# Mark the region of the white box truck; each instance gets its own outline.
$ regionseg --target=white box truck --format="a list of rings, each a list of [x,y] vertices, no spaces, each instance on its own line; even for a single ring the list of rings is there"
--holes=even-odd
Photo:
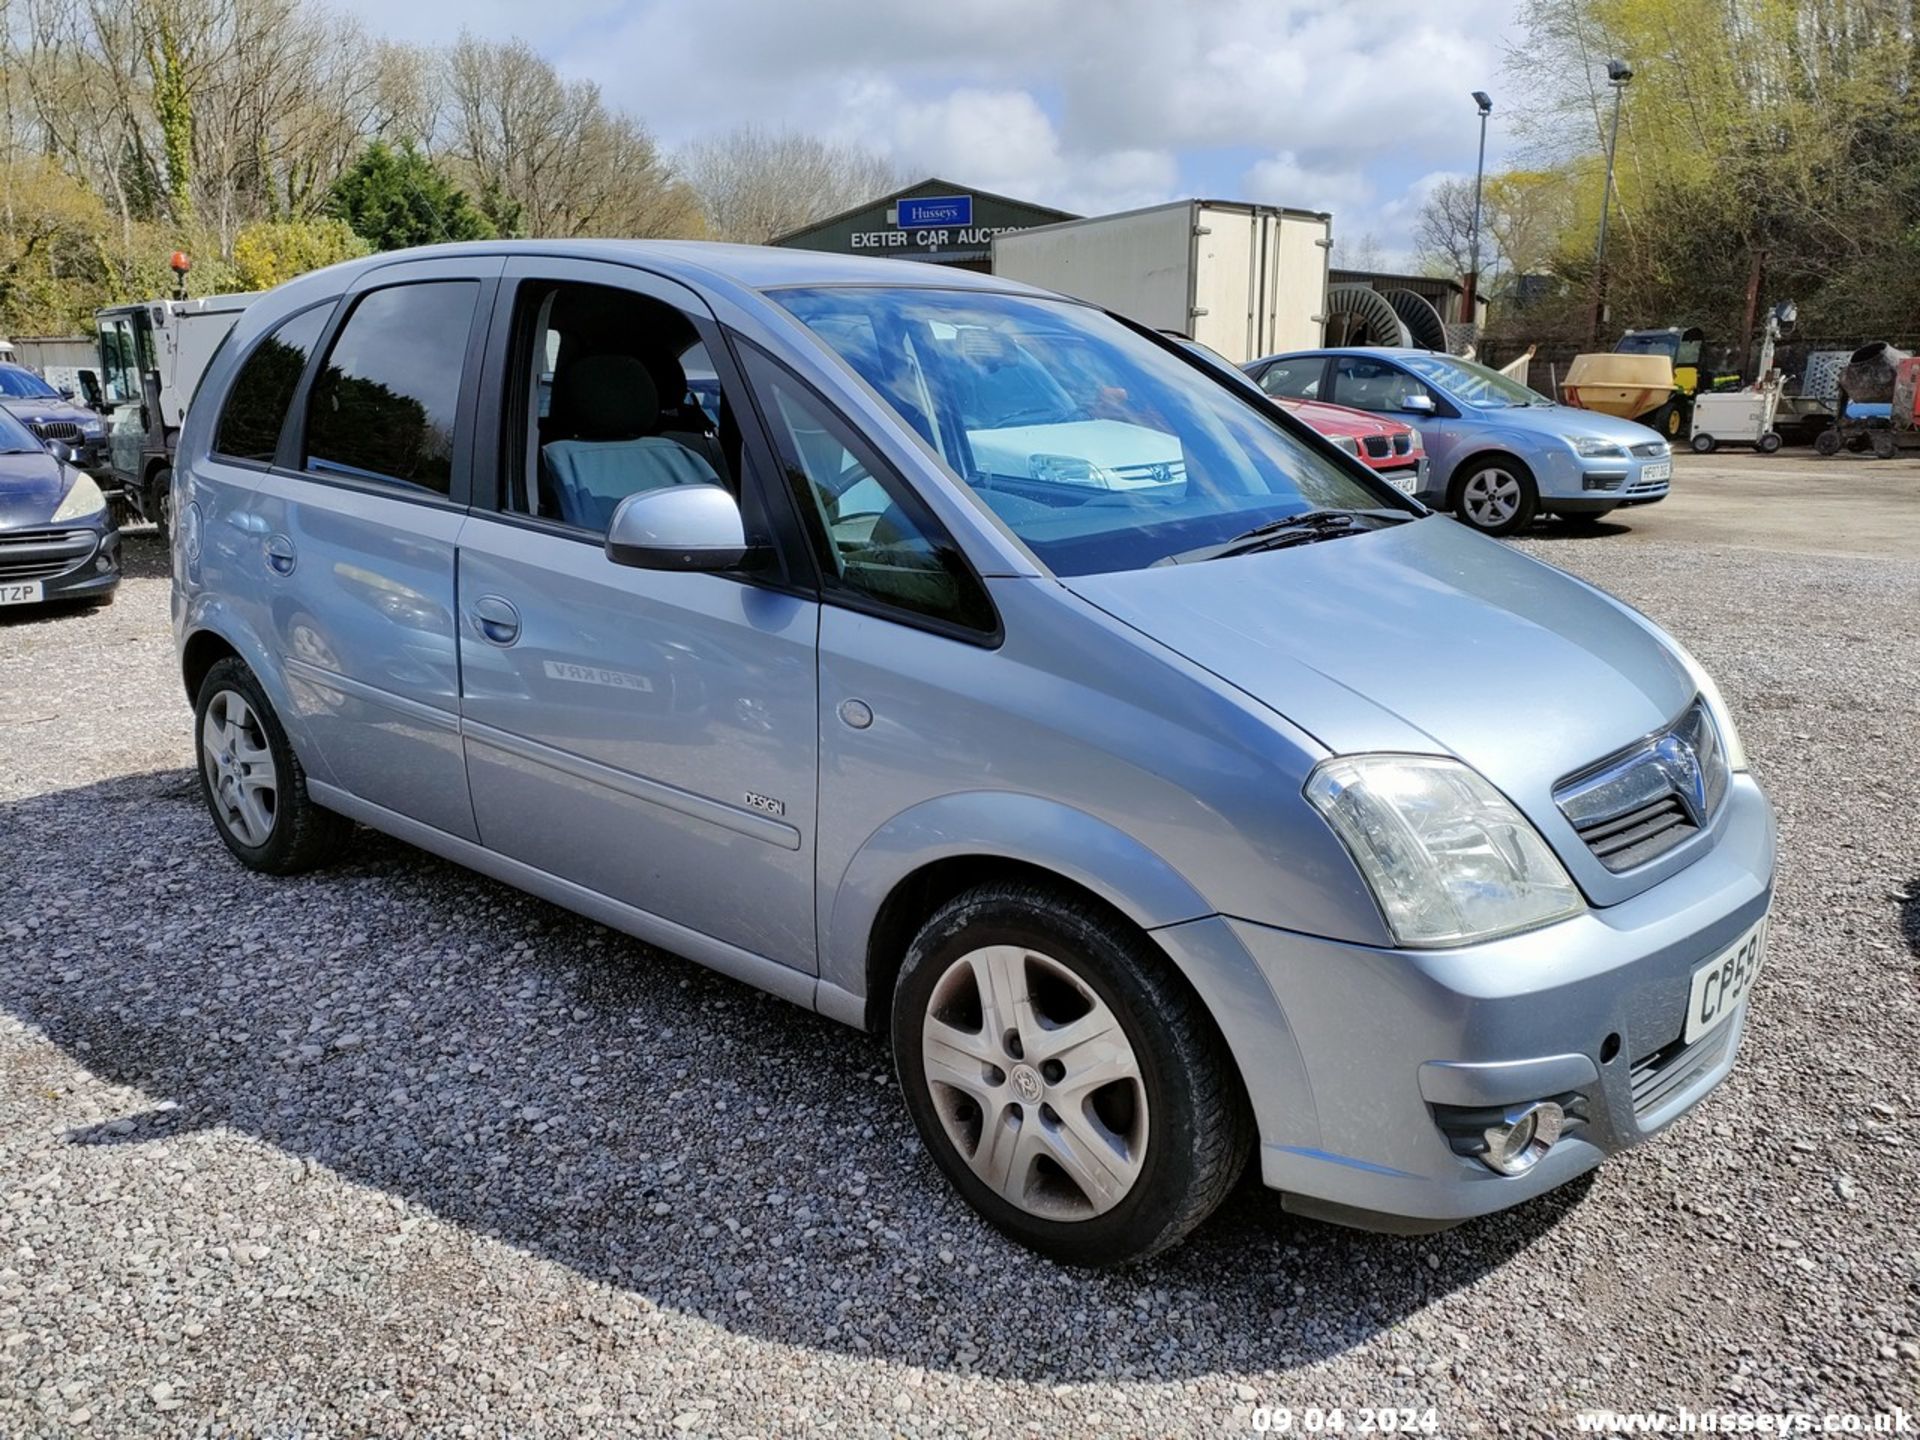
[[[1194,198],[1133,211],[1001,233],[992,239],[992,273],[1086,300],[1153,328],[1187,335],[1238,363],[1283,350],[1322,344],[1331,244],[1331,216],[1323,212]]]
[[[158,299],[96,310],[101,389],[100,409],[108,418],[109,470],[115,499],[130,513],[166,528],[170,525],[171,472],[175,445],[189,403],[214,353],[256,294],[246,293],[187,299]]]

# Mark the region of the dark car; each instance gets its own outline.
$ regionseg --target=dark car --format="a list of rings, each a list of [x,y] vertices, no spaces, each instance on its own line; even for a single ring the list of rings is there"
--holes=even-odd
[[[101,489],[93,479],[67,461],[67,446],[56,440],[43,443],[0,406],[0,609],[49,601],[109,598],[120,580],[119,536]]]
[[[57,389],[32,370],[18,364],[0,363],[0,408],[25,425],[38,440],[60,440],[72,454],[72,465],[91,472],[108,464],[104,418]]]

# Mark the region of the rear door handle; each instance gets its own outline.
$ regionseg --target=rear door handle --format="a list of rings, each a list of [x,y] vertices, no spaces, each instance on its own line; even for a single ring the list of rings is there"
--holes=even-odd
[[[510,646],[519,638],[521,623],[516,608],[503,597],[489,595],[482,597],[475,602],[470,613],[480,637],[487,642],[500,647]]]
[[[293,572],[296,562],[296,554],[291,540],[284,535],[275,534],[266,541],[264,549],[266,561],[270,568],[280,575],[289,575]]]

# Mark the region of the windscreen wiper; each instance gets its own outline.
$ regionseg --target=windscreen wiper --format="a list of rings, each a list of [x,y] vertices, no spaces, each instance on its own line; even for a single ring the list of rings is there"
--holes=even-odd
[[[1372,529],[1360,521],[1392,522],[1415,517],[1393,510],[1353,510],[1316,509],[1296,512],[1265,522],[1227,540],[1161,558],[1155,565],[1183,564],[1312,543]]]

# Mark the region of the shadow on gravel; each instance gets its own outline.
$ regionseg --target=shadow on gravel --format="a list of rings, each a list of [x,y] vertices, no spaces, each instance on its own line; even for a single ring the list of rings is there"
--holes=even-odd
[[[1920,877],[1916,877],[1908,886],[1904,897],[1901,901],[1898,922],[1901,934],[1910,950],[1916,958],[1920,958]]]
[[[0,1004],[99,1076],[143,1090],[151,1108],[68,1135],[74,1146],[138,1148],[183,1131],[228,1127],[590,1278],[747,1336],[917,1365],[1057,1383],[1297,1367],[1331,1356],[1509,1262],[1549,1234],[1585,1192],[1579,1185],[1520,1210],[1414,1241],[1294,1221],[1252,1180],[1186,1245],[1153,1265],[1122,1273],[1078,1273],[1043,1264],[976,1222],[917,1148],[882,1044],[365,830],[349,863],[316,875],[275,882],[241,870],[215,839],[189,770],[123,778],[0,806],[0,851],[17,863],[0,901]]]

